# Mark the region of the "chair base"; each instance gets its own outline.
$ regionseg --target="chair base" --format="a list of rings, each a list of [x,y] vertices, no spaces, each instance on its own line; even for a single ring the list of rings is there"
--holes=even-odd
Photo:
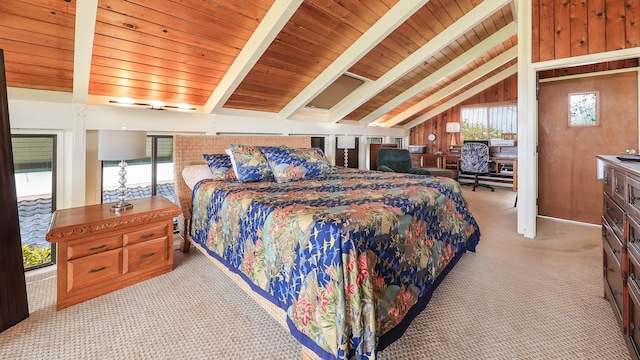
[[[477,187],[484,187],[490,189],[493,193],[495,190],[492,186],[485,184],[480,184],[479,181],[479,174],[475,174],[474,182],[472,183],[464,183],[460,185],[474,186],[473,187],[472,191],[475,191]]]

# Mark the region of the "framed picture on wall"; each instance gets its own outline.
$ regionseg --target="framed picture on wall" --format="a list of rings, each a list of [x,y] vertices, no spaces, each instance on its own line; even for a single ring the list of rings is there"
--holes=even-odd
[[[569,113],[568,125],[571,127],[588,126],[599,126],[599,95],[598,91],[590,91],[592,92],[568,93]]]

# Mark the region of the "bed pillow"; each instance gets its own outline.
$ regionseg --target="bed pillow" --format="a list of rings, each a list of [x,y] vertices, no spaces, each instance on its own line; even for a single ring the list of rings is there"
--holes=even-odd
[[[228,156],[229,155],[232,166],[233,171],[236,179],[240,178],[239,177],[236,163],[232,152],[231,153],[231,149],[226,149],[225,152]]]
[[[226,154],[203,154],[203,157],[207,163],[214,180],[231,180],[236,179],[236,177],[232,167],[230,156]]]
[[[236,165],[237,173],[237,177],[239,181],[243,183],[265,181],[274,181],[274,177],[270,166],[265,156],[259,148],[254,146],[236,145],[231,143],[230,147],[231,153]]]
[[[213,175],[209,169],[208,165],[200,164],[202,165],[194,165],[186,166],[182,171],[182,175],[183,179],[189,188],[193,190],[194,186],[200,181],[204,179],[213,179]]]
[[[293,149],[285,147],[260,147],[268,161],[276,181],[280,183],[306,179],[311,179],[329,172],[331,168],[327,163],[322,153],[312,148],[297,149]]]

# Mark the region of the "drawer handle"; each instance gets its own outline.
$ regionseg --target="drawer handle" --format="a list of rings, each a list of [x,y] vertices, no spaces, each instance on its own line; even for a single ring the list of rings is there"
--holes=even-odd
[[[93,269],[88,272],[90,273],[94,273],[99,272],[106,269],[107,268],[103,266],[103,267],[97,269]]]
[[[614,224],[618,225],[619,223],[620,225],[620,220],[618,218],[614,218],[613,220]]]
[[[604,210],[605,213],[608,213],[611,208],[605,205]]]
[[[616,253],[620,252],[620,251],[616,249],[612,249],[612,252],[615,256]]]
[[[605,239],[606,238],[608,237],[608,233],[607,230],[603,228],[602,231],[602,235]]]
[[[613,290],[612,292],[614,296],[622,295],[622,292],[621,292],[617,290]]]
[[[611,271],[615,270],[612,268],[604,267],[604,270],[608,272]]]
[[[605,177],[604,180],[604,185],[609,185],[610,182],[608,177]]]
[[[104,245],[89,248],[88,251],[93,251],[101,249],[107,246],[103,244]]]
[[[630,330],[632,330],[632,331],[640,329],[640,327],[637,326],[633,323],[631,323],[630,326]]]
[[[150,253],[140,256],[140,259],[145,259],[153,256],[156,254],[153,252],[151,253]]]
[[[633,237],[631,237],[629,241],[629,242],[633,244],[637,241],[640,240]]]
[[[615,192],[618,193],[620,191],[621,187],[619,184],[616,184],[615,188]]]
[[[151,233],[149,234],[148,234],[140,236],[140,239],[144,239],[149,238],[155,236],[153,235],[155,234]]]
[[[636,197],[632,195],[630,195],[629,199],[629,203],[634,205],[636,200],[640,200],[640,197]]]

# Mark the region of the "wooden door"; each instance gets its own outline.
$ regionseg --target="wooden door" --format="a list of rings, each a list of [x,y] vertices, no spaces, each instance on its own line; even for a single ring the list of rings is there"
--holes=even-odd
[[[21,240],[19,228],[18,211],[10,128],[3,52],[0,48],[0,190],[0,223],[2,224],[0,232],[0,332],[5,330],[23,320],[29,316],[24,271],[21,248]]]
[[[595,224],[601,223],[603,182],[596,178],[596,155],[601,154],[613,155],[638,146],[638,81],[636,72],[623,73],[540,83],[538,113],[538,187],[539,215]],[[599,124],[595,126],[569,126],[569,93],[597,92],[599,99]]]

